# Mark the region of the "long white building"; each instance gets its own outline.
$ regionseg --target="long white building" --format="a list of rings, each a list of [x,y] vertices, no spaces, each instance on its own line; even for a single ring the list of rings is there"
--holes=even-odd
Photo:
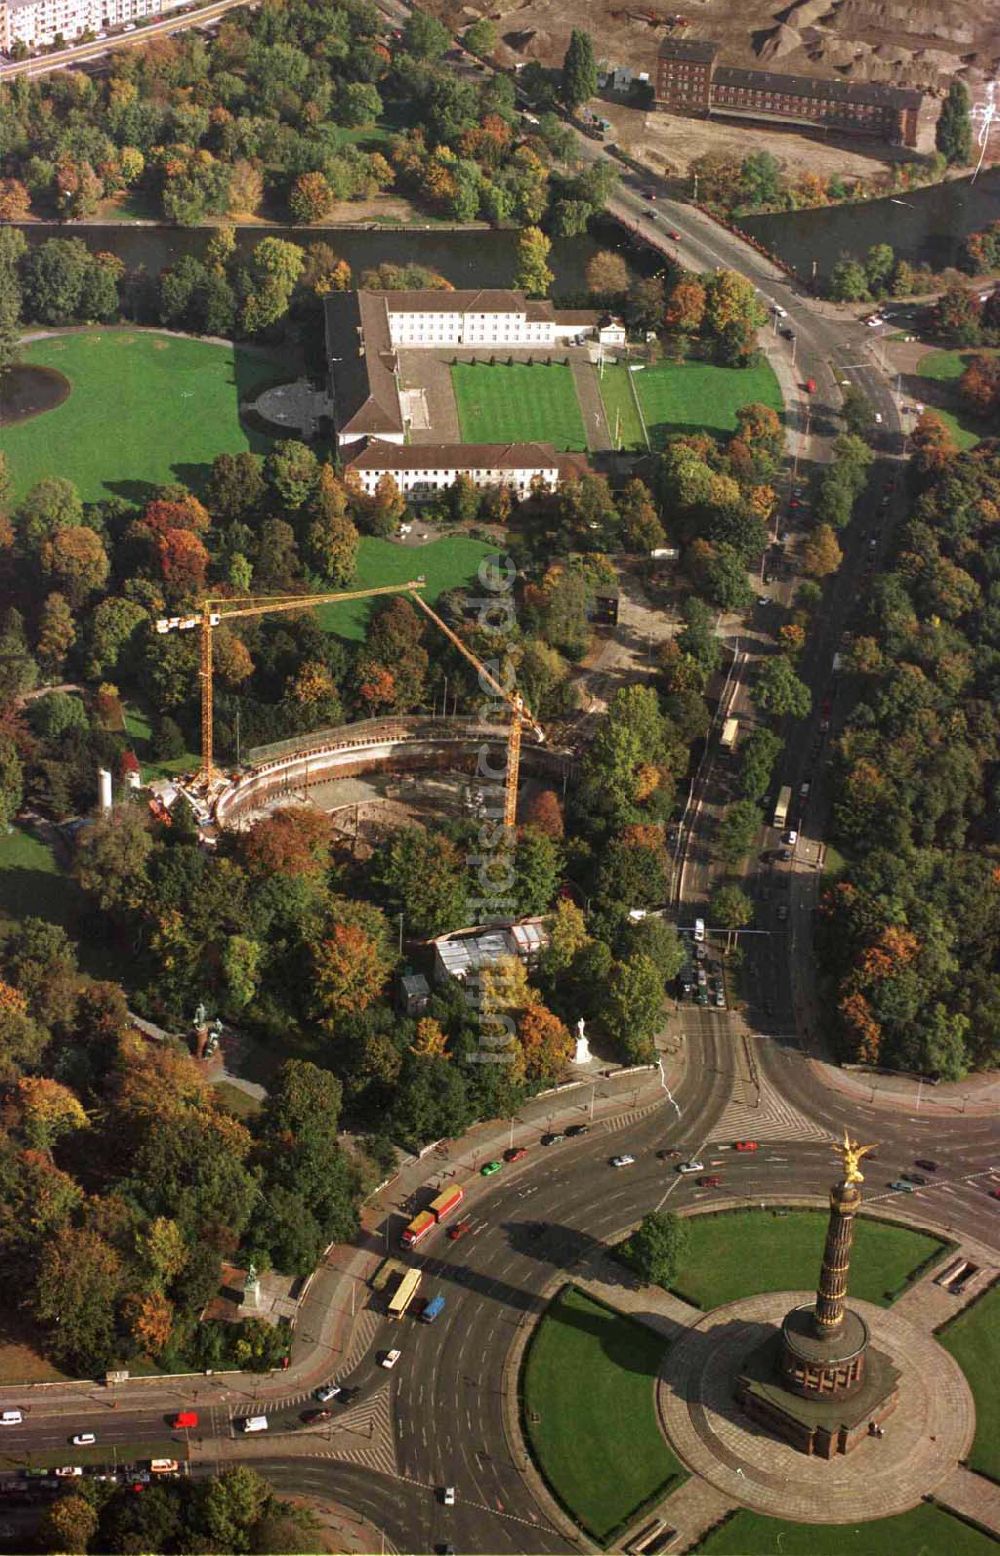
[[[423,348],[548,349],[597,334],[600,316],[593,310],[557,310],[548,301],[530,301],[520,292],[505,289],[443,290],[426,289],[411,291],[368,291],[332,293],[325,298],[326,342],[338,445],[346,449],[366,436],[403,444],[405,425],[398,381],[398,350]]]
[[[527,497],[536,483],[552,490],[560,481],[586,472],[586,460],[581,456],[556,452],[550,444],[538,442],[497,444],[434,444],[406,445],[368,437],[345,465],[345,474],[357,481],[366,495],[373,495],[382,476],[390,475],[401,493],[412,502],[427,500],[452,487],[460,474],[468,477],[477,488],[505,485],[520,499]]]
[[[156,16],[181,4],[184,0],[0,0],[0,48],[9,53],[18,41],[32,49],[50,46],[59,35],[69,44],[86,31],[97,33],[150,16]]]

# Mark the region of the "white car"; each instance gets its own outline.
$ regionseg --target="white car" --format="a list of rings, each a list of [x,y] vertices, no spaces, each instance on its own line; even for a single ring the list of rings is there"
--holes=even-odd
[[[611,1165],[616,1168],[622,1168],[634,1164],[635,1160],[634,1156],[627,1154],[615,1155],[611,1160]]]
[[[54,1469],[54,1473],[56,1477],[64,1478],[81,1477],[83,1473],[82,1467],[78,1466],[65,1466]]]
[[[456,1494],[454,1486],[446,1486],[442,1488],[442,1501],[445,1506],[454,1506],[456,1501]]]
[[[798,831],[790,828],[786,835],[785,841],[789,846],[794,847],[798,841]]]
[[[800,786],[800,797],[804,799],[808,798],[811,788],[811,780],[804,780]]]
[[[326,1403],[338,1397],[342,1391],[340,1386],[335,1384],[330,1384],[321,1387],[315,1390],[313,1396],[319,1403]]]
[[[94,1433],[90,1432],[85,1432],[72,1436],[72,1444],[76,1446],[87,1446],[96,1444],[96,1437]]]
[[[3,1411],[0,1415],[0,1425],[5,1426],[10,1426],[22,1424],[23,1420],[23,1412],[18,1409],[10,1409]]]
[[[678,1164],[676,1171],[681,1174],[701,1173],[704,1169],[704,1164],[698,1160],[691,1160]]]
[[[865,320],[866,325],[873,328],[881,326],[885,321],[881,315],[876,314],[868,317]]]
[[[380,1365],[385,1369],[390,1370],[396,1366],[402,1354],[401,1350],[397,1349],[391,1349],[381,1358]]]
[[[773,303],[771,311],[778,318],[782,319],[787,317],[787,311],[777,303]]]
[[[694,939],[697,944],[705,941],[705,922],[703,918],[696,918],[694,925]]]

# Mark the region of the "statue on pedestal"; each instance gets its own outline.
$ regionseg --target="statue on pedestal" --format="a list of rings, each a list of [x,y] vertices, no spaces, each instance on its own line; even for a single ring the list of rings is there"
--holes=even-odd
[[[573,1064],[578,1065],[590,1064],[592,1056],[589,1047],[589,1043],[585,1035],[585,1018],[580,1018],[577,1023],[577,1030],[576,1049]]]
[[[245,1275],[245,1282],[242,1306],[249,1307],[255,1307],[259,1303],[260,1285],[258,1273],[252,1260],[248,1265]]]

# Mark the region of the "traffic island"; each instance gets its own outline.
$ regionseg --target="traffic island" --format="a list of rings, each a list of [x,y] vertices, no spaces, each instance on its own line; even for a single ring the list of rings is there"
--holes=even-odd
[[[568,1285],[556,1295],[531,1336],[521,1376],[522,1425],[526,1443],[550,1493],[579,1526],[603,1548],[638,1518],[643,1509],[662,1499],[685,1478],[685,1472],[659,1431],[655,1402],[658,1377],[666,1344],[658,1333]]]

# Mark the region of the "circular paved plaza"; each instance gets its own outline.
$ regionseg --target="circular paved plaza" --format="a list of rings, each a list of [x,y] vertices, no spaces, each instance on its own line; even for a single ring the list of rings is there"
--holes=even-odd
[[[968,1450],[976,1421],[971,1393],[958,1364],[934,1340],[888,1310],[851,1299],[850,1303],[869,1324],[872,1344],[900,1370],[899,1406],[886,1423],[883,1439],[867,1438],[850,1454],[823,1461],[802,1454],[746,1417],[734,1401],[734,1386],[744,1358],[778,1325],[790,1307],[814,1300],[814,1292],[784,1292],[747,1298],[713,1310],[676,1341],[665,1359],[656,1391],[660,1423],[674,1450],[690,1469],[740,1503],[782,1519],[835,1523],[894,1515],[911,1508],[942,1482]]]

